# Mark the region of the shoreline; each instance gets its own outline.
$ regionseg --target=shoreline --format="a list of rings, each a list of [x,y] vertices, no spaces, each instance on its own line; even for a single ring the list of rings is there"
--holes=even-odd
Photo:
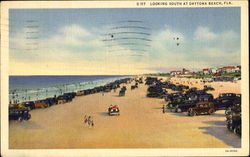
[[[106,85],[123,79],[126,78],[135,78],[131,76],[133,75],[116,75],[105,75],[105,77],[104,78],[96,78],[95,80],[82,80],[80,83],[79,81],[63,84],[57,84],[45,87],[32,89],[12,89],[9,91],[15,91],[15,95],[11,92],[9,92],[9,98],[10,98],[16,95],[19,95],[19,99],[18,97],[13,100],[14,99],[10,100],[13,102],[14,100],[17,101],[18,99],[18,103],[21,103],[32,101],[36,101],[53,97],[55,95],[59,96],[58,95],[71,92],[75,92],[83,90],[91,89]],[[90,77],[94,77],[98,76],[98,75],[85,75]],[[48,77],[45,75],[41,75],[39,76],[33,76],[36,77]],[[84,77],[86,76],[74,75],[72,76],[77,77]],[[71,77],[71,75],[64,75],[67,77]],[[52,76],[55,77],[65,77],[63,76]],[[99,75],[99,76],[100,77],[104,76],[103,75]],[[75,87],[71,88],[73,87],[69,87],[73,85]],[[38,93],[40,97],[37,96]],[[17,104],[17,103],[11,103],[13,104]],[[46,95],[48,94],[49,96]],[[25,97],[26,99],[23,98]]]

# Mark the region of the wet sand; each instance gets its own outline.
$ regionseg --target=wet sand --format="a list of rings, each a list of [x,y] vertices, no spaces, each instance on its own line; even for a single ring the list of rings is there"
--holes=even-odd
[[[118,97],[119,90],[104,94],[100,93],[86,96],[76,97],[72,102],[53,106],[45,109],[38,109],[30,111],[32,118],[28,121],[21,122],[11,121],[9,124],[9,145],[10,149],[46,149],[99,148],[219,148],[240,147],[241,139],[233,133],[228,131],[226,126],[224,111],[218,111],[212,115],[204,115],[193,117],[186,116],[186,113],[174,113],[168,112],[163,115],[161,106],[166,103],[163,99],[147,98],[146,95],[147,86],[140,84],[138,89],[130,90],[130,86],[128,83],[125,97]],[[216,95],[220,92],[240,92],[240,82],[236,83],[215,83],[211,86],[218,89],[212,94]],[[115,104],[119,106],[121,112],[119,116],[108,116],[107,111],[109,104]],[[89,115],[93,116],[95,126],[91,128],[84,124],[84,115]],[[179,83],[183,79],[178,79]]]

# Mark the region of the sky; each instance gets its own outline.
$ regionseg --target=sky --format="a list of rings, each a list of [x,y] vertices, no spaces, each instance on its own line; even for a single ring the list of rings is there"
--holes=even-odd
[[[229,65],[240,65],[240,8],[229,7],[231,8],[121,8],[57,9],[10,9],[9,14],[9,27],[10,35],[9,37],[10,75],[127,75],[162,72],[167,72],[170,70],[183,68],[197,70],[204,68],[214,68]]]

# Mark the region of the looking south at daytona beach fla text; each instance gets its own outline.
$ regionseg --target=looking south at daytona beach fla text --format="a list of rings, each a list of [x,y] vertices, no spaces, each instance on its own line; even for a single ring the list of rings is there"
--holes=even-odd
[[[233,5],[233,2],[231,1],[206,1],[208,2],[204,1],[153,1],[149,2],[143,1],[145,2],[141,1],[140,2],[136,2],[136,5],[139,6],[164,6],[162,7],[167,6],[173,7],[178,6],[195,6],[193,7],[198,6],[228,6]]]

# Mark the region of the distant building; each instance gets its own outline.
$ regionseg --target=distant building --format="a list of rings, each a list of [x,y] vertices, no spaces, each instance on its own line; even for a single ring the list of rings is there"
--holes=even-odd
[[[241,66],[236,66],[235,68],[235,72],[241,72]]]
[[[241,70],[241,66],[225,66],[227,67],[223,67],[223,72],[226,73],[240,72]]]
[[[182,74],[190,74],[192,72],[189,70],[183,69],[182,72]]]
[[[177,74],[181,74],[183,72],[181,71],[170,71],[170,75],[173,76],[175,76]]]
[[[215,71],[217,71],[217,73],[223,73],[224,72],[223,68],[219,68]]]
[[[173,76],[189,76],[187,75],[193,76],[193,73],[191,71],[184,68],[182,70],[174,71],[170,71],[170,75]]]
[[[210,69],[212,74],[213,74],[217,73],[217,69],[213,68]]]
[[[202,70],[204,75],[210,74],[210,70],[208,69],[204,69]]]

